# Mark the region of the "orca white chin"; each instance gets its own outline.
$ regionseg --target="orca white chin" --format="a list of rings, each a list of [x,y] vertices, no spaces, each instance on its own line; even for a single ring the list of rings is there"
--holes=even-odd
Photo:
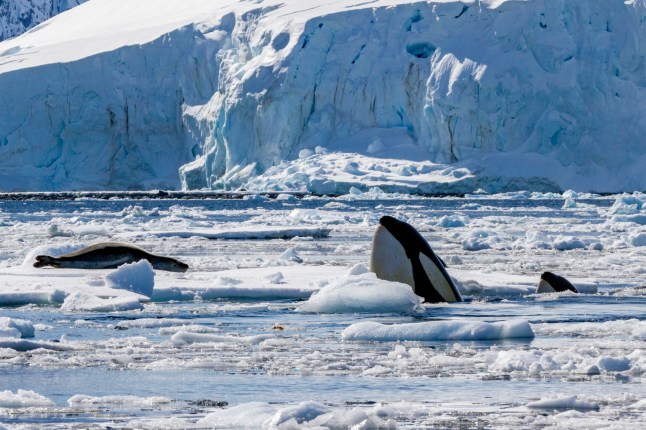
[[[373,237],[370,264],[370,271],[375,273],[379,279],[393,281],[407,284],[414,288],[414,281],[412,267],[405,250],[399,241],[382,225],[378,225]]]
[[[542,279],[541,279],[537,287],[536,294],[549,293],[553,293],[557,291],[546,281]]]
[[[440,258],[435,254],[426,240],[410,225],[391,217],[382,217],[373,237],[370,268],[380,279],[405,283],[411,286],[417,295],[424,297],[425,301],[433,303],[463,301],[452,279],[448,274]]]

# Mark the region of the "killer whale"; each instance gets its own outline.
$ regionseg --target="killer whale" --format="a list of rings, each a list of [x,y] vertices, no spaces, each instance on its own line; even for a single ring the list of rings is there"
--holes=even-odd
[[[381,279],[405,283],[411,286],[416,294],[424,298],[425,302],[433,303],[448,302],[461,302],[462,299],[454,282],[447,272],[443,261],[437,256],[428,243],[415,228],[404,222],[389,216],[382,216],[373,236],[370,269]]]
[[[190,267],[186,264],[173,258],[151,254],[142,249],[135,246],[123,243],[107,242],[92,245],[74,252],[69,253],[56,257],[44,255],[40,255],[36,257],[36,262],[32,265],[38,268],[48,266],[59,268],[96,269],[109,269],[116,268],[123,264],[136,262],[144,259],[149,261],[154,269],[177,272],[185,272]]]
[[[547,272],[542,273],[536,291],[537,294],[544,293],[551,293],[556,292],[571,291],[575,293],[580,292],[565,278],[548,271]]]

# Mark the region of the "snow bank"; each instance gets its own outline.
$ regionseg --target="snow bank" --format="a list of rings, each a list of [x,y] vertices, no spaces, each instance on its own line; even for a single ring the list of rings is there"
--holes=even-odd
[[[458,340],[469,341],[496,340],[516,338],[533,338],[534,334],[529,323],[524,320],[514,320],[516,321],[490,323],[469,321],[434,321],[415,323],[385,325],[374,321],[363,322],[351,325],[342,332],[343,339],[347,341],[361,340],[372,341],[441,341]]]
[[[16,319],[5,317],[0,317],[0,337],[4,337],[27,338],[34,337],[35,330],[33,325],[29,320]]]
[[[351,428],[380,429],[396,428],[394,421],[381,418],[376,408],[370,409],[355,408],[348,411],[339,411],[317,402],[311,401],[306,401],[297,405],[280,407],[261,402],[254,402],[237,405],[227,409],[215,411],[198,421],[198,426],[221,428],[277,429],[310,428],[347,429]]]
[[[61,311],[68,312],[102,312],[125,311],[142,309],[143,307],[138,297],[134,296],[121,296],[109,298],[101,298],[87,292],[78,291],[66,297],[61,307]]]
[[[114,271],[105,276],[106,284],[112,288],[125,290],[151,297],[153,293],[155,272],[151,264],[146,260],[140,260],[140,261],[128,264],[124,264],[120,266]]]
[[[559,396],[540,400],[527,404],[527,408],[540,409],[565,409],[588,410],[599,410],[600,408],[597,403],[589,402],[584,400],[580,400],[575,396]]]
[[[296,309],[301,312],[334,313],[353,313],[357,312],[376,313],[389,313],[393,312],[408,313],[423,310],[420,304],[423,299],[415,295],[412,289],[409,285],[396,282],[392,282],[378,279],[374,273],[366,273],[356,276],[350,275],[324,287],[319,291],[315,293],[304,303]]]
[[[46,407],[56,405],[53,401],[31,390],[23,390],[19,389],[16,393],[8,390],[0,392],[0,408],[16,408],[39,407]]]

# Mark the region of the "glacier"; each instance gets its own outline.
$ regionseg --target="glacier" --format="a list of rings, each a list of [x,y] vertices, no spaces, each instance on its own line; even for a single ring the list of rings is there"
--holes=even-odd
[[[79,5],[88,0],[4,0],[0,2],[0,41],[17,36],[52,17],[71,8]]]
[[[138,0],[137,5],[113,0],[94,0],[59,15],[19,37],[0,43],[0,92],[5,109],[0,112],[0,191],[118,189],[194,189],[301,190],[332,194],[377,185],[390,191],[438,193],[498,192],[511,190],[620,192],[646,189],[644,138],[646,126],[646,0],[423,1],[393,0],[325,2],[321,0],[279,1]]]

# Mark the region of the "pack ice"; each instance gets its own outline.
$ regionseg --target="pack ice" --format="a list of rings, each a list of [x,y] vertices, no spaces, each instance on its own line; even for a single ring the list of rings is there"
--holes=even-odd
[[[0,113],[0,190],[265,188],[294,189],[326,193],[387,184],[402,191],[436,193],[524,189],[614,192],[646,188],[642,143],[646,130],[646,33],[644,0],[537,1],[447,1],[377,0],[372,2],[307,0],[285,1],[138,0],[137,5],[114,0],[94,0],[57,16],[22,36],[0,43],[0,91],[4,108]]]

